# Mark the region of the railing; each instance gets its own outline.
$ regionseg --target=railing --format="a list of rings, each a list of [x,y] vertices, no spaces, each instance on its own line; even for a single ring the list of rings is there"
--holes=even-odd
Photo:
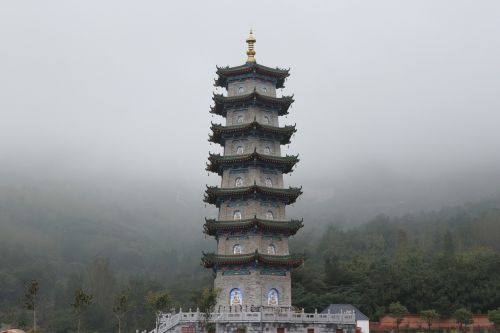
[[[265,308],[258,311],[222,312],[215,312],[210,314],[208,321],[211,322],[222,323],[239,322],[243,323],[248,322],[278,322],[301,323],[322,323],[345,324],[355,324],[355,315],[353,311],[331,314],[296,312],[291,309],[279,308]],[[160,317],[160,323],[158,332],[154,329],[149,333],[164,333],[180,323],[194,323],[204,321],[207,315],[199,311],[193,312],[182,312],[181,308],[178,313],[162,314]]]

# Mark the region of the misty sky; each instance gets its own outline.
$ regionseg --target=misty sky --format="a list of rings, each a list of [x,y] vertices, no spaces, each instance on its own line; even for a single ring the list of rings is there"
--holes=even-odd
[[[207,141],[210,123],[224,121],[209,114],[216,65],[241,65],[245,60],[245,39],[251,26],[254,30],[258,63],[292,69],[283,94],[296,94],[291,113],[281,124],[297,124],[298,131],[285,153],[299,153],[301,160],[295,173],[284,179],[288,185],[303,185],[305,194],[292,211],[298,213],[306,207],[337,214],[403,213],[415,209],[432,209],[498,194],[500,187],[500,1],[181,1],[28,1],[4,0],[0,4],[0,186],[34,182],[49,187],[54,183],[75,185],[127,187],[134,183],[147,191],[149,185],[169,188],[176,196],[189,198],[200,206],[204,185],[217,184],[219,178],[204,171],[208,151],[221,151]]]

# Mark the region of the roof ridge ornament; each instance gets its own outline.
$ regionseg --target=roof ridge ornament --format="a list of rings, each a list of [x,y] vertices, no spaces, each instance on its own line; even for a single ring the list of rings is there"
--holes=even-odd
[[[256,40],[254,36],[253,35],[252,29],[250,29],[250,33],[246,40],[247,45],[248,43],[248,48],[246,53],[247,55],[247,63],[256,63],[255,55],[256,53],[254,49],[254,43],[256,43]]]

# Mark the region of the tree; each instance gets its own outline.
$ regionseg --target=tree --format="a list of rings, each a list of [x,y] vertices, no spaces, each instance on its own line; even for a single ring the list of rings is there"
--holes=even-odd
[[[440,316],[436,310],[431,309],[429,310],[425,310],[420,312],[420,315],[423,320],[425,320],[428,326],[428,331],[431,332],[432,322],[435,320],[439,319]]]
[[[488,312],[488,317],[490,321],[491,322],[493,323],[495,328],[497,331],[500,330],[500,306],[498,309],[492,310]]]
[[[128,310],[128,299],[127,295],[123,294],[119,295],[117,295],[114,300],[113,311],[117,319],[118,323],[118,333],[121,333],[121,321],[123,317]]]
[[[80,331],[81,317],[82,314],[92,302],[93,296],[89,294],[87,294],[81,289],[83,288],[79,288],[75,291],[74,298],[74,303],[71,304],[77,317],[77,333],[81,332]]]
[[[25,300],[24,304],[26,309],[33,312],[33,332],[36,333],[36,297],[38,293],[39,288],[39,284],[37,280],[32,280],[28,286],[28,287],[25,294]]]
[[[405,317],[408,313],[408,309],[399,302],[394,302],[389,305],[389,314],[396,319],[397,332],[399,333],[399,328]]]
[[[453,316],[456,320],[459,325],[460,330],[464,332],[466,331],[467,327],[467,325],[471,324],[474,322],[473,318],[473,314],[468,310],[464,308],[461,308],[455,311]]]
[[[444,253],[448,256],[453,256],[453,255],[455,252],[455,247],[453,237],[450,231],[448,230],[447,230],[444,236]]]
[[[211,326],[209,322],[210,315],[214,310],[220,290],[212,288],[204,288],[197,303],[198,308],[203,312],[205,316],[204,321],[204,326],[207,331],[211,330],[216,327]]]
[[[171,303],[170,294],[166,291],[161,292],[149,292],[145,298],[148,305],[154,312],[156,317],[156,331],[158,331],[161,313],[167,310]]]

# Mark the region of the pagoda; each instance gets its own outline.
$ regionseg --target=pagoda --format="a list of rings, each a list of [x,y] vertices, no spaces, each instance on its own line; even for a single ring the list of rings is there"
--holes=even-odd
[[[291,307],[291,270],[304,262],[304,256],[290,253],[288,239],[303,226],[302,220],[286,219],[286,206],[295,202],[302,192],[300,187],[284,187],[283,175],[292,172],[299,159],[297,155],[281,155],[281,146],[288,144],[296,130],[295,126],[279,126],[281,116],[288,114],[291,105],[294,101],[293,96],[277,96],[276,90],[284,87],[285,80],[289,75],[289,70],[263,66],[256,62],[254,46],[256,40],[251,32],[246,41],[248,46],[246,63],[240,66],[217,68],[215,86],[226,89],[228,95],[214,94],[210,112],[225,118],[225,125],[212,123],[209,141],[223,146],[223,154],[210,154],[206,170],[221,176],[221,186],[208,186],[204,198],[206,203],[215,205],[219,210],[217,219],[207,219],[203,229],[206,234],[214,237],[217,242],[217,252],[204,254],[202,260],[204,266],[213,270],[215,276],[214,287],[219,293],[217,306],[227,309],[266,307]]]
[[[207,186],[204,201],[219,208],[217,218],[205,219],[204,233],[215,238],[218,247],[214,253],[203,253],[202,264],[207,268],[212,269],[215,276],[214,288],[218,293],[217,304],[211,313],[195,310],[161,313],[157,319],[157,327],[149,333],[238,332],[257,333],[265,332],[288,333],[296,332],[313,333],[352,333],[356,332],[354,312],[332,313],[307,313],[292,306],[291,293],[291,271],[304,263],[304,256],[289,253],[289,238],[297,233],[303,226],[303,219],[288,219],[285,214],[286,206],[295,202],[302,193],[301,187],[284,187],[283,175],[292,172],[299,159],[296,155],[281,156],[281,146],[288,144],[296,130],[295,125],[280,127],[278,118],[287,114],[293,101],[293,96],[277,96],[276,90],[283,87],[290,70],[262,66],[256,63],[254,45],[255,39],[251,31],[246,41],[248,45],[246,63],[240,66],[218,68],[215,86],[226,89],[227,94],[214,94],[211,113],[225,118],[225,124],[212,124],[208,141],[223,146],[223,154],[209,154],[206,170],[221,176],[221,186]]]

